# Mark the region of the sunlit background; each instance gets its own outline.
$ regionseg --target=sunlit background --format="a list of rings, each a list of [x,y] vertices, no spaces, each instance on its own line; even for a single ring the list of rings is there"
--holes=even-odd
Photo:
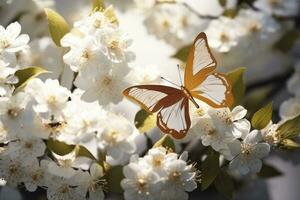
[[[261,107],[272,101],[274,106],[273,120],[277,121],[297,116],[300,112],[300,67],[299,0],[180,0],[176,1],[168,0],[105,0],[105,6],[112,5],[116,10],[120,28],[132,40],[132,44],[129,48],[134,54],[134,60],[128,66],[136,71],[131,77],[134,83],[156,83],[168,85],[168,83],[160,80],[160,75],[174,82],[179,84],[177,64],[183,71],[188,50],[197,34],[204,31],[207,35],[209,44],[218,62],[218,71],[226,73],[241,67],[245,68],[246,93],[241,103],[247,109],[249,117]],[[52,8],[64,17],[70,25],[88,15],[91,11],[92,0],[0,0],[0,24],[5,27],[12,22],[17,21],[22,25],[22,32],[30,36],[30,51],[19,55],[17,62],[25,66],[42,66],[54,73],[42,75],[42,79],[51,78],[60,79],[63,86],[71,89],[74,78],[74,73],[63,62],[62,56],[65,52],[54,45],[49,35],[47,19],[44,13],[44,8]],[[233,199],[245,199],[296,200],[300,198],[299,184],[300,174],[300,150],[286,151],[275,150],[267,159],[267,163],[271,164],[283,174],[281,176],[264,179],[254,179],[247,177],[235,195]],[[0,200],[39,199],[46,199],[44,192],[41,188],[35,193],[26,192],[24,188],[16,189],[3,186],[0,192]],[[110,109],[123,115],[133,124],[136,113],[141,109],[124,98],[115,105],[110,105]],[[190,193],[189,199],[225,199],[211,186],[209,189],[203,192],[199,188]],[[202,148],[201,143],[192,144],[185,141],[183,146],[189,151],[191,159],[197,159],[197,150]],[[144,152],[147,141],[146,136],[140,135],[136,140],[140,152]],[[147,136],[155,141],[162,135],[157,129],[152,129]],[[122,199],[122,196],[107,195],[107,199]]]

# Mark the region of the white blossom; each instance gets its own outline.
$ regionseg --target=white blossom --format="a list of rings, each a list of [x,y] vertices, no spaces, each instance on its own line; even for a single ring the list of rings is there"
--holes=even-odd
[[[97,139],[99,147],[107,152],[107,155],[112,157],[112,158],[117,160],[118,159],[125,153],[130,154],[134,153],[136,148],[135,144],[133,141],[134,133],[134,129],[127,119],[121,116],[111,114],[107,117],[107,121],[105,127],[103,131],[98,133],[97,135]]]
[[[29,41],[29,36],[25,34],[21,34],[20,36],[21,30],[21,26],[18,22],[14,22],[14,23],[9,24],[6,29],[2,26],[0,24],[0,53],[3,51],[14,53],[26,48],[27,44]]]
[[[261,142],[262,138],[261,134],[256,130],[254,130],[248,134],[245,139],[241,142],[237,140],[234,143],[230,144],[230,148],[231,152],[234,156],[233,161],[232,159],[228,167],[232,170],[242,175],[245,175],[251,173],[255,173],[259,172],[262,166],[262,162],[261,159],[265,157],[269,154],[270,148],[269,144]]]
[[[71,95],[70,91],[66,88],[62,87],[57,80],[48,79],[44,82],[43,82],[39,79],[33,79],[27,84],[26,91],[35,99],[37,103],[38,104],[34,106],[36,112],[41,113],[48,113],[51,115],[60,115],[60,114],[62,110],[66,106],[68,99]]]
[[[239,34],[237,30],[238,24],[237,22],[232,19],[225,17],[221,17],[219,18],[211,21],[209,25],[205,31],[207,35],[208,39],[208,42],[211,48],[213,48],[215,51],[224,53],[228,52],[234,47],[238,45],[239,39]]]
[[[280,117],[284,120],[290,119],[295,117],[299,115],[300,113],[300,96],[296,96],[298,97],[293,97],[287,100],[286,100],[280,105],[279,112]]]

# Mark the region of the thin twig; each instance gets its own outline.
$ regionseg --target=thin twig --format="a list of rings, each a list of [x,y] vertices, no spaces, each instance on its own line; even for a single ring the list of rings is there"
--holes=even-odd
[[[218,16],[204,15],[203,15],[199,13],[193,8],[186,3],[184,2],[180,3],[184,6],[199,17],[200,18],[204,19],[208,19],[212,20],[213,19],[217,19],[220,17]]]
[[[246,90],[249,92],[261,87],[271,84],[275,83],[279,83],[283,85],[285,84],[283,84],[293,73],[293,69],[290,70],[285,73],[286,74],[277,75],[267,79],[253,83],[248,85]]]

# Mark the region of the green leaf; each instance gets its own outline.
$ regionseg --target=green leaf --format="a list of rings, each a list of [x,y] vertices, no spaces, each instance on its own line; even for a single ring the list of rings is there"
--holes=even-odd
[[[272,103],[267,104],[267,105],[260,109],[255,113],[254,114],[251,120],[252,126],[256,129],[260,130],[266,127],[272,119],[273,105]]]
[[[170,136],[166,135],[165,135],[152,146],[155,148],[160,147],[164,147],[168,149],[172,149],[173,152],[175,152],[175,145],[173,140]]]
[[[276,42],[274,47],[283,52],[284,53],[288,52],[293,46],[294,44],[300,36],[300,34],[299,30],[293,29],[294,30],[287,31],[277,43]]]
[[[232,91],[234,99],[234,105],[231,107],[235,107],[236,105],[240,105],[241,102],[244,96],[245,92],[245,85],[243,77],[244,76],[245,68],[239,68],[235,70],[228,73],[227,76],[227,77],[230,81],[232,85]]]
[[[225,7],[227,4],[227,0],[219,0],[219,4],[223,7]]]
[[[201,189],[204,190],[208,188],[214,181],[215,179],[218,175],[220,171],[219,162],[219,155],[215,152],[212,149],[210,153],[208,156],[203,162],[201,166]]]
[[[33,66],[31,67],[30,67],[18,70],[19,71],[16,71],[15,75],[18,79],[18,83],[14,85],[17,91],[25,87],[28,82],[29,81],[34,78],[41,74],[46,73],[50,73],[44,69],[40,67],[37,67]]]
[[[300,148],[300,144],[291,139],[285,139],[281,141],[279,145],[280,145],[280,148],[290,150],[296,149]]]
[[[263,163],[261,170],[257,175],[260,177],[265,178],[271,178],[279,176],[283,175],[282,174],[280,171],[272,166],[265,163]]]
[[[229,199],[232,199],[233,194],[234,190],[234,183],[231,177],[225,171],[221,171],[216,178],[214,182],[214,185],[218,192],[220,193],[224,196]]]
[[[231,18],[235,18],[237,16],[238,12],[238,10],[236,9],[226,9],[225,11],[224,9],[223,16],[225,16]]]
[[[86,157],[91,159],[97,161],[97,160],[93,154],[85,147],[80,145],[77,145],[76,148],[76,153],[77,157],[81,156],[82,157]]]
[[[143,133],[147,132],[156,126],[156,115],[148,112],[142,109],[143,110],[138,111],[134,119],[136,128],[141,132],[139,133]]]
[[[118,193],[122,193],[123,191],[123,190],[120,184],[121,180],[124,178],[123,171],[123,167],[121,166],[116,166],[112,167],[108,170],[103,178],[105,178],[107,182],[106,188],[107,187],[109,192]]]
[[[69,32],[70,32],[70,30],[69,26],[64,18],[53,10],[48,8],[46,9],[45,10],[45,14],[46,12],[48,22],[48,26],[52,39],[57,46],[60,47],[61,47],[60,41],[63,37],[63,36]]]
[[[182,62],[186,62],[188,57],[189,51],[192,46],[193,45],[188,45],[186,46],[185,46],[182,48],[174,55],[172,57],[176,58],[182,61]]]
[[[299,135],[300,133],[300,115],[298,115],[298,116],[292,119],[288,120],[278,127],[277,132],[279,140],[290,139],[295,137]]]
[[[50,139],[47,141],[47,145],[48,149],[49,149],[54,152],[54,153],[59,155],[62,156],[66,155],[70,153],[74,150],[75,146],[76,145],[69,145],[63,142],[57,141],[59,140]]]
[[[91,10],[96,11],[100,11],[104,9],[105,8],[104,4],[104,0],[93,0],[93,4],[92,8],[94,8]]]

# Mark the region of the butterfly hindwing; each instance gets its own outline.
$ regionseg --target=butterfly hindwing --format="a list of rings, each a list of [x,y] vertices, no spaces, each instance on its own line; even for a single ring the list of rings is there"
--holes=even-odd
[[[187,133],[190,127],[191,123],[189,113],[189,99],[186,97],[182,97],[173,104],[169,106],[165,107],[164,107],[158,112],[157,117],[157,126],[164,132],[173,136],[174,138],[179,139],[184,138]]]
[[[217,108],[229,106],[231,106],[233,102],[233,97],[231,91],[231,85],[229,81],[227,79],[225,75],[218,73],[214,72],[214,73],[206,75],[204,81],[195,88],[190,91],[192,95],[192,96],[205,102],[211,106]]]

